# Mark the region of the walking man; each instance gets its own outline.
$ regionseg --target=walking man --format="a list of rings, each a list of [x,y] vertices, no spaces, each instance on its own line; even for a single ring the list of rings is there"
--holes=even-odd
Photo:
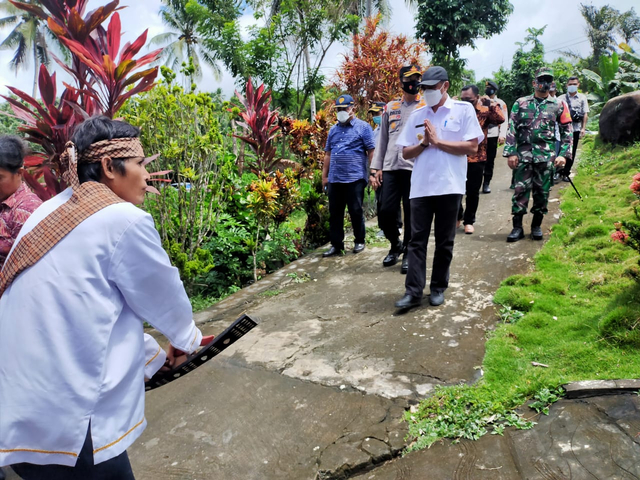
[[[338,123],[330,129],[326,143],[322,177],[323,187],[328,188],[330,221],[330,234],[331,248],[322,254],[324,258],[344,253],[344,213],[346,205],[350,215],[355,238],[354,253],[359,253],[365,249],[365,225],[363,209],[364,192],[367,184],[369,167],[375,148],[372,128],[368,123],[355,117],[354,100],[349,94],[339,96],[335,103]]]
[[[402,154],[402,147],[395,144],[408,118],[415,109],[425,105],[419,94],[419,85],[422,73],[421,68],[416,65],[402,67],[399,71],[399,78],[403,93],[402,98],[389,102],[383,115],[380,130],[380,139],[377,145],[371,167],[372,184],[376,185],[378,190],[382,189],[382,200],[379,215],[380,226],[391,246],[390,251],[383,261],[383,266],[388,267],[396,264],[401,253],[404,253],[400,272],[406,275],[408,267],[408,259],[406,252],[411,236],[411,212],[409,198],[411,183],[411,174],[413,167],[414,159],[405,159]],[[401,241],[397,223],[401,202],[404,210],[404,228],[403,235],[404,241]]]
[[[409,118],[396,143],[403,147],[403,158],[414,159],[414,167],[412,172],[410,197],[412,234],[408,249],[408,271],[405,283],[405,296],[394,305],[398,308],[404,310],[420,305],[426,281],[426,251],[432,224],[434,225],[435,241],[435,250],[430,283],[430,304],[436,306],[444,303],[444,293],[448,285],[450,264],[452,259],[457,217],[461,199],[464,193],[467,168],[467,156],[477,153],[478,145],[484,138],[473,107],[467,102],[455,101],[448,96],[449,85],[447,70],[438,66],[432,66],[425,71],[420,82],[426,106],[415,110]]]
[[[495,159],[497,152],[498,145],[504,144],[507,132],[508,124],[508,110],[505,102],[497,97],[498,85],[492,81],[487,81],[485,87],[485,94],[493,101],[498,103],[502,110],[505,120],[498,124],[491,124],[488,129],[487,134],[487,143],[486,150],[487,158],[484,171],[484,180],[482,188],[482,192],[485,194],[491,193],[490,183],[492,179],[493,175]]]
[[[479,98],[479,88],[475,85],[467,85],[462,90],[460,99],[470,103],[474,108],[480,126],[486,138],[480,142],[476,155],[468,155],[468,161],[466,185],[466,209],[461,204],[458,217],[458,221],[463,221],[465,234],[473,234],[481,187],[486,162],[487,146],[486,134],[490,124],[502,124],[505,118],[501,106],[487,97]]]
[[[586,96],[578,91],[580,84],[578,78],[574,76],[569,78],[567,85],[567,92],[562,99],[567,103],[572,121],[573,142],[572,153],[569,157],[563,171],[562,181],[569,182],[569,176],[576,157],[579,140],[584,137],[588,120],[589,106]]]
[[[520,98],[514,103],[510,116],[509,130],[503,155],[508,158],[508,165],[514,171],[515,189],[512,201],[513,229],[507,238],[507,242],[516,242],[524,237],[522,222],[527,210],[530,195],[533,191],[531,235],[532,240],[542,240],[543,236],[541,226],[542,220],[547,211],[548,194],[550,190],[553,164],[559,168],[565,166],[565,158],[571,154],[571,138],[570,134],[571,118],[564,102],[549,96],[549,92],[553,79],[552,69],[543,68],[537,71],[533,86],[535,90],[534,95]],[[555,128],[558,124],[561,141],[560,150],[557,158],[555,152]]]

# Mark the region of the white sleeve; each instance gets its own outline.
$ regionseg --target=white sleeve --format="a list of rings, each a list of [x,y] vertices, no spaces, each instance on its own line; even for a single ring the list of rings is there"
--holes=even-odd
[[[587,95],[583,96],[584,112],[586,114],[590,113],[589,112],[589,105],[588,100],[586,96]]]
[[[406,123],[402,129],[396,140],[396,146],[404,147],[416,145],[420,142],[416,136],[421,130],[416,129],[414,125],[424,122],[416,120],[417,116],[415,110],[408,118]]]
[[[162,349],[154,338],[151,335],[144,333],[145,361],[144,373],[145,379],[149,379],[164,365],[166,358],[166,353]]]
[[[465,104],[465,117],[463,137],[463,141],[473,140],[471,139],[477,138],[479,145],[484,139],[484,134],[481,128],[476,115],[475,110],[471,104],[468,104],[468,108]]]
[[[109,277],[117,286],[129,307],[143,320],[152,325],[166,337],[175,348],[190,353],[196,350],[203,336],[193,321],[191,304],[180,279],[178,269],[172,266],[168,257],[161,245],[161,241],[151,216],[145,214],[129,226],[119,239],[111,259]]]

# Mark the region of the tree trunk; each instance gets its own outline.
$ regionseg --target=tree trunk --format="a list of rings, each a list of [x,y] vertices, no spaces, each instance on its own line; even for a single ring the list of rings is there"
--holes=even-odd
[[[39,68],[39,64],[37,52],[37,41],[34,41],[33,49],[34,65],[34,76],[33,83],[32,96],[35,100],[36,99],[38,83]]]
[[[309,97],[310,103],[310,119],[312,123],[315,122],[316,112],[316,100],[315,93],[311,92]],[[307,44],[305,47],[305,54],[307,76],[311,69],[311,62],[309,48]]]
[[[366,12],[365,14],[366,18],[370,18],[372,15],[372,0],[367,0],[366,3]]]

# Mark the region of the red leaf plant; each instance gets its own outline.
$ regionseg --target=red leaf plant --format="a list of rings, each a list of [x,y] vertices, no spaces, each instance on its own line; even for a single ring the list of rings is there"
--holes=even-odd
[[[246,86],[246,97],[236,91],[236,95],[245,109],[238,114],[245,121],[236,123],[245,130],[245,135],[233,135],[248,144],[257,156],[251,171],[258,175],[262,172],[272,172],[278,162],[276,155],[276,140],[280,133],[280,126],[278,120],[279,114],[277,110],[270,110],[271,98],[271,91],[265,91],[264,83],[256,91],[250,77]]]
[[[60,98],[56,100],[56,74],[49,75],[45,67],[41,65],[39,77],[39,89],[43,105],[35,99],[17,88],[7,87],[21,101],[3,96],[10,103],[15,116],[26,123],[18,129],[26,134],[27,140],[40,146],[43,152],[27,158],[24,162],[30,171],[25,175],[25,179],[43,201],[65,189],[62,176],[69,167],[59,160],[65,145],[72,136],[75,127],[85,119],[97,114],[103,114],[112,118],[130,97],[153,88],[158,71],[157,66],[133,73],[156,60],[161,49],[134,59],[146,42],[147,30],[134,43],[127,43],[121,48],[121,22],[117,12],[119,0],[115,0],[84,15],[88,0],[41,0],[42,8],[36,5],[9,0],[17,7],[46,20],[50,29],[71,52],[70,66],[54,57],[64,70],[75,79],[76,87],[66,84]],[[111,15],[111,20],[106,31],[102,25]]]

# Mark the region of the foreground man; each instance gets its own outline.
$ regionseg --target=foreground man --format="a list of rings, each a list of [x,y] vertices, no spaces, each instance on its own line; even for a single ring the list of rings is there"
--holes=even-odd
[[[415,159],[411,182],[411,224],[412,234],[408,250],[408,271],[405,283],[406,295],[394,305],[401,310],[420,306],[426,281],[426,251],[432,223],[435,229],[435,249],[430,286],[430,304],[436,306],[444,303],[444,292],[448,286],[450,264],[452,259],[457,217],[461,199],[464,193],[467,168],[467,155],[474,155],[484,137],[473,108],[468,102],[454,101],[447,94],[449,86],[448,75],[445,68],[434,66],[426,70],[422,77],[421,85],[426,106],[413,111],[396,144],[403,147],[403,158]]]
[[[571,154],[571,139],[570,132],[571,118],[564,102],[549,96],[549,92],[553,79],[553,72],[548,68],[539,69],[533,82],[535,94],[520,98],[513,105],[510,116],[510,124],[503,155],[508,158],[508,165],[514,171],[515,189],[512,201],[513,229],[507,238],[507,242],[515,242],[525,237],[522,225],[524,215],[527,211],[529,196],[533,192],[531,235],[532,240],[542,240],[543,236],[541,225],[544,216],[547,212],[548,196],[552,181],[553,163],[558,168],[563,168],[566,156]],[[558,156],[555,155],[556,125],[558,125],[561,143]]]
[[[40,207],[26,222],[0,275],[0,360],[3,372],[0,376],[0,465],[11,465],[23,479],[109,479],[128,480],[134,477],[125,451],[144,431],[144,378],[163,365],[164,354],[157,345],[154,355],[145,360],[144,320],[153,325],[172,342],[168,355],[171,364],[176,349],[192,353],[200,344],[203,337],[193,322],[191,306],[176,269],[170,264],[150,215],[135,206],[143,202],[149,176],[137,128],[125,123],[98,116],[79,125],[66,155],[69,162],[69,188]],[[156,364],[151,372],[144,364]]]
[[[330,128],[326,144],[322,178],[323,186],[328,189],[330,219],[330,234],[331,248],[322,254],[324,258],[344,253],[344,213],[346,205],[350,215],[355,238],[353,253],[359,253],[364,250],[366,233],[363,207],[364,193],[368,177],[368,171],[375,147],[372,128],[368,123],[355,117],[354,101],[351,96],[345,94],[337,98],[335,106],[338,123]]]
[[[422,72],[420,67],[416,65],[402,67],[399,71],[399,79],[403,93],[402,98],[389,102],[382,118],[380,140],[377,144],[371,167],[372,184],[382,191],[382,200],[379,215],[380,226],[391,246],[389,253],[383,260],[383,266],[388,267],[396,264],[400,255],[404,253],[401,268],[401,273],[406,274],[408,269],[408,260],[406,252],[411,236],[411,220],[409,196],[411,185],[411,174],[413,166],[413,159],[405,159],[402,154],[402,147],[395,144],[410,115],[415,109],[425,105],[419,94],[419,86]],[[404,230],[403,235],[404,241],[400,240],[397,222],[401,201],[404,212]]]

